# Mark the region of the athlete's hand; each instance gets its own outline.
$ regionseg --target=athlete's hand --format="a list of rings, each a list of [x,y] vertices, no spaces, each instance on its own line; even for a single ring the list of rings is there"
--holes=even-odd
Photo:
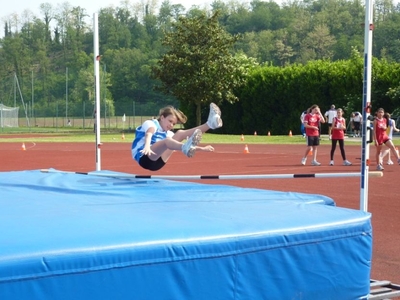
[[[140,152],[145,155],[148,155],[155,154],[151,149],[150,147],[144,147]]]
[[[210,145],[209,145],[202,147],[198,147],[199,149],[200,150],[208,152],[213,152],[214,150],[214,148]]]

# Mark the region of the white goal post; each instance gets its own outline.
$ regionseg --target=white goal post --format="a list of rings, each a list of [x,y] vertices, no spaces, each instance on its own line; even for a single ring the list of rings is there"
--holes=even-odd
[[[19,107],[8,107],[0,103],[0,126],[1,128],[8,127],[19,127],[18,124],[18,117]]]

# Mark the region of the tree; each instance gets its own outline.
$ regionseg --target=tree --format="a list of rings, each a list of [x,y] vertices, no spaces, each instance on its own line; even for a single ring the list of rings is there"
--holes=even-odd
[[[303,43],[306,50],[312,50],[315,55],[314,59],[330,59],[333,55],[332,48],[335,43],[335,39],[329,32],[329,28],[325,25],[317,25],[312,32],[308,33],[306,38]]]
[[[283,30],[279,32],[280,34],[275,43],[276,56],[282,66],[289,65],[291,57],[294,56],[294,52],[292,47],[288,45],[288,34],[286,30]]]
[[[159,61],[157,66],[153,68],[153,76],[161,81],[162,85],[158,88],[165,93],[173,95],[183,104],[189,106],[193,104],[196,108],[196,123],[201,124],[201,105],[226,100],[232,103],[238,99],[233,93],[233,89],[242,83],[247,69],[240,69],[243,65],[243,60],[232,55],[230,51],[239,37],[230,35],[218,24],[218,11],[210,17],[206,17],[205,12],[196,17],[190,18],[180,17],[178,22],[173,24],[173,31],[166,34],[162,43],[170,49]]]
[[[44,3],[40,4],[40,10],[43,15],[43,20],[45,24],[45,30],[46,30],[44,39],[48,42],[51,40],[51,34],[50,23],[54,17],[54,14],[52,5],[49,3]]]
[[[179,15],[183,14],[183,13],[185,9],[183,5],[179,4],[171,4],[169,0],[164,0],[166,1],[163,1],[159,10],[159,14],[157,18],[159,25],[159,27],[166,31],[170,31],[169,30],[173,21],[177,21],[179,17]]]
[[[109,49],[130,48],[132,47],[132,41],[133,39],[129,30],[129,23],[131,19],[130,12],[123,8],[108,8],[104,9],[101,9],[99,15],[99,40],[102,41],[100,48],[100,52],[103,53]]]

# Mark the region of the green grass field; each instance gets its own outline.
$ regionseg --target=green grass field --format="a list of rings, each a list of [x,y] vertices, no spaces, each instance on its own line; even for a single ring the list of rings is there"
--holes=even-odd
[[[244,135],[244,141],[241,140],[241,135],[227,135],[207,133],[203,134],[202,143],[205,144],[305,144],[305,139],[299,135],[289,136]],[[69,131],[67,132],[52,133],[40,132],[20,134],[20,132],[15,134],[11,133],[3,134],[0,138],[0,142],[82,142],[95,142],[95,134],[92,132],[85,132],[79,131],[73,132]],[[101,133],[101,142],[123,142],[130,143],[134,137],[134,133],[124,133],[125,139],[122,139],[122,133]],[[345,143],[360,144],[360,139],[347,138]],[[330,144],[330,141],[327,136],[322,136],[321,144]]]

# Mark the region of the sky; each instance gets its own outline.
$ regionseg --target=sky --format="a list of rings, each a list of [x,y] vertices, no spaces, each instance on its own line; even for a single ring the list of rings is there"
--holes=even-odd
[[[104,8],[110,6],[120,6],[121,1],[103,0],[36,0],[19,0],[15,2],[11,0],[6,0],[2,2],[0,10],[0,20],[2,20],[11,14],[16,13],[21,16],[25,10],[29,10],[33,12],[35,16],[40,16],[40,12],[39,8],[40,4],[45,3],[51,3],[55,8],[59,4],[66,2],[70,3],[73,6],[80,6],[86,9],[87,13],[90,15],[97,12],[100,8]],[[170,4],[182,4],[185,8],[189,9],[193,5],[197,5],[201,6],[208,5],[213,1],[210,0],[170,0]],[[140,0],[130,0],[129,3],[140,3]],[[163,0],[158,0],[159,4],[161,4]]]

